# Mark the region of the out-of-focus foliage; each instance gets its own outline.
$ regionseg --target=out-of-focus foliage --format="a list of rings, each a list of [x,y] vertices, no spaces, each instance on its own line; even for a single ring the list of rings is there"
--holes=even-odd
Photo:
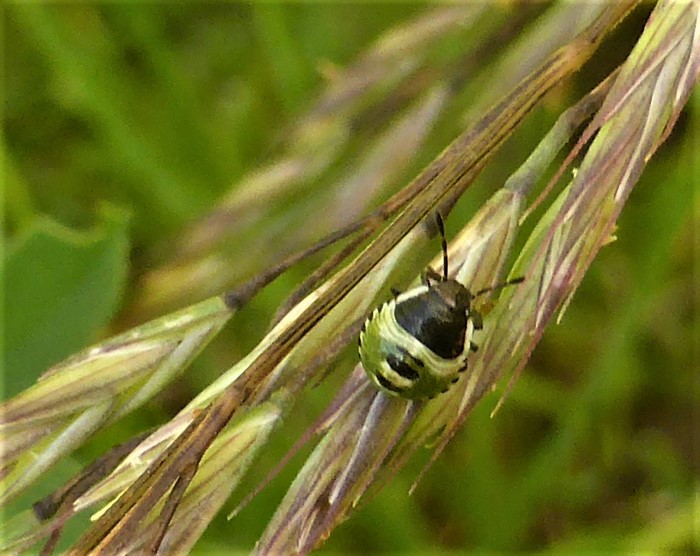
[[[172,262],[174,240],[248,174],[283,153],[290,131],[338,68],[350,63],[382,32],[424,10],[420,4],[275,5],[95,4],[14,6],[4,9],[5,101],[5,397],[32,382],[42,370],[91,341],[151,318],[142,299],[145,275]],[[406,492],[425,460],[418,458],[329,538],[326,548],[338,552],[467,549],[501,550],[656,549],[686,547],[693,526],[695,483],[700,467],[692,429],[697,421],[697,324],[697,189],[697,92],[668,141],[654,157],[622,214],[614,242],[600,253],[560,324],[549,329],[505,405],[490,419],[499,392],[485,398],[410,498]],[[318,200],[356,165],[369,143],[394,114],[379,102],[357,124],[344,152],[301,188],[258,209],[265,218],[240,216],[242,231],[217,274],[241,280],[333,226]],[[51,485],[113,444],[168,418],[259,341],[277,305],[311,268],[301,264],[276,281],[234,317],[234,324],[196,361],[180,381],[138,413],[112,426],[52,473]],[[630,50],[649,12],[645,6],[631,15],[569,86],[555,91],[513,137],[450,217],[446,227],[454,229],[523,161],[563,108],[590,88]],[[230,524],[219,515],[197,546],[202,553],[250,549],[294,476],[289,468]],[[509,52],[492,43],[474,63],[474,88],[465,87],[426,138],[418,156],[393,181],[397,189],[463,129],[480,81]],[[255,485],[327,401],[355,355],[348,353],[335,373],[302,401],[304,411],[294,413],[247,480]],[[520,17],[514,37],[548,16],[544,5],[525,14],[487,5],[479,19],[484,36],[511,18]],[[431,54],[438,68],[440,57],[479,45],[479,36],[456,35]],[[15,506],[48,494],[51,486],[43,482]]]

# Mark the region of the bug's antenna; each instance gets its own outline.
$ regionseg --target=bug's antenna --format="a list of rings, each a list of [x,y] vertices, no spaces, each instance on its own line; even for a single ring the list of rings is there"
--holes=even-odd
[[[523,282],[526,277],[522,276],[520,277],[514,278],[490,287],[484,288],[480,290],[473,294],[473,297],[476,297],[485,293]]]
[[[439,233],[441,237],[441,243],[443,254],[443,279],[445,282],[448,278],[448,262],[447,243],[445,235],[444,224],[440,213],[436,211],[435,218]]]

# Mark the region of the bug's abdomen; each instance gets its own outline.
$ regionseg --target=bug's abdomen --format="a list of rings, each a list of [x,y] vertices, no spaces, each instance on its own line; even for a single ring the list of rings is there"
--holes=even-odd
[[[366,322],[360,335],[360,359],[371,380],[380,388],[390,394],[411,399],[431,398],[447,390],[452,382],[456,382],[459,373],[466,370],[468,347],[473,326],[465,313],[463,318],[446,318],[453,315],[441,315],[436,319],[436,313],[416,311],[415,303],[407,307],[408,311],[403,311],[403,305],[412,299],[425,298],[426,292],[406,300],[392,300],[379,307]],[[411,314],[411,322],[406,323],[405,314]]]

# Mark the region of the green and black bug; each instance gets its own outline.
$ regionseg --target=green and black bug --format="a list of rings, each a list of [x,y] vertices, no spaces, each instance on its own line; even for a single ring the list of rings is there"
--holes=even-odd
[[[395,292],[395,297],[378,307],[364,323],[359,338],[359,354],[363,367],[374,384],[388,394],[415,400],[430,398],[448,390],[450,385],[458,381],[460,374],[467,370],[467,356],[478,348],[472,341],[473,332],[482,328],[482,315],[471,306],[474,298],[491,290],[524,281],[519,278],[472,293],[458,281],[448,278],[448,265],[447,246],[442,218],[436,212],[436,220],[442,243],[443,271],[442,276],[429,268],[420,276],[423,284],[403,293]]]

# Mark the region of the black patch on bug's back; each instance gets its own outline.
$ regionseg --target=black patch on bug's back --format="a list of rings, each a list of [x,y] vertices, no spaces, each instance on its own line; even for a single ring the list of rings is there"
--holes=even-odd
[[[379,384],[388,391],[393,392],[399,394],[404,390],[398,387],[391,382],[382,375],[378,373],[374,375]]]
[[[419,374],[408,362],[405,358],[397,356],[394,354],[389,354],[386,359],[388,364],[391,368],[393,370],[402,377],[412,381],[414,381],[420,378]]]
[[[468,318],[464,307],[455,307],[448,304],[435,288],[431,288],[426,292],[398,303],[395,308],[395,317],[399,325],[434,353],[444,359],[453,359],[459,356],[463,351]]]

